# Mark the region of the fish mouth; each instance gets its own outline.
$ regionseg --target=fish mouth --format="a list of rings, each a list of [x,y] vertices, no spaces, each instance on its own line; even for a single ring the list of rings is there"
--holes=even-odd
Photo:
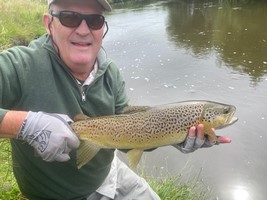
[[[227,119],[226,123],[225,123],[222,125],[216,128],[217,129],[222,129],[226,127],[230,126],[239,120],[238,119],[237,117],[231,117],[233,118],[229,119],[229,122]]]
[[[238,118],[234,116],[236,109],[233,105],[231,108],[230,114],[229,112],[227,115],[224,115],[225,119],[226,118],[223,124],[222,124],[218,127],[215,129],[221,129],[232,125],[238,121]]]
[[[238,118],[236,117],[232,117],[228,123],[228,125],[231,125],[238,121]]]
[[[227,127],[232,125],[238,121],[238,118],[232,115],[236,114],[235,113],[234,111],[227,119],[224,125],[220,126],[220,128],[219,129]]]
[[[236,111],[236,109],[233,105],[233,110],[231,114],[228,118],[227,123],[228,121],[228,125],[231,125],[238,121],[238,118],[234,116],[234,115]]]

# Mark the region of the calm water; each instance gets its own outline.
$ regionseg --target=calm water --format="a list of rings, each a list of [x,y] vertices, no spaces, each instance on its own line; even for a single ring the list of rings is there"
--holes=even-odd
[[[208,149],[202,149],[190,154],[183,154],[171,147],[164,147],[144,155],[144,161],[148,171],[159,173],[166,170],[172,174],[181,173],[194,177],[201,171],[204,183],[210,188],[214,195],[214,199],[235,200],[261,200],[266,199],[267,193],[266,187],[267,181],[267,133],[266,129],[267,117],[267,4],[233,5],[221,5],[207,1],[188,1],[157,2],[146,5],[124,5],[120,8],[116,8],[107,18],[110,29],[105,39],[104,45],[109,55],[119,66],[125,78],[128,92],[132,104],[139,105],[153,105],[188,100],[206,99],[235,105],[237,109],[238,123],[225,129],[217,131],[217,134],[232,137],[232,144],[221,145]]]

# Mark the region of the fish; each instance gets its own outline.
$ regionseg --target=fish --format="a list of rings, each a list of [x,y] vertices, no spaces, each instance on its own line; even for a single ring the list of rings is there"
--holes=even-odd
[[[173,145],[184,142],[188,134],[190,127],[196,126],[200,123],[204,125],[204,133],[212,138],[213,140],[219,142],[212,128],[217,129],[224,128],[233,124],[239,119],[233,115],[237,112],[235,106],[212,101],[200,100],[192,100],[153,106],[128,106],[123,110],[121,114],[115,115],[92,117],[86,116],[82,114],[77,115],[74,120],[75,122],[71,124],[73,130],[81,141],[79,148],[77,150],[77,164],[78,170],[87,163],[98,153],[100,149],[111,149],[128,150],[127,154],[130,168],[135,169],[139,162],[144,151],[164,146]]]

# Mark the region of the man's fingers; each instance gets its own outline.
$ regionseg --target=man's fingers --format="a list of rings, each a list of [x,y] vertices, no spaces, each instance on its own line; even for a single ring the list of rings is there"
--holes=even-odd
[[[67,154],[60,154],[56,155],[57,156],[53,159],[56,161],[61,162],[65,162],[69,160],[70,160],[70,156]]]
[[[194,126],[189,129],[189,131],[188,136],[192,137],[196,137],[200,140],[204,140],[204,125],[202,124],[198,124],[197,127]]]
[[[229,137],[219,136],[218,139],[219,142],[222,143],[231,143],[231,139]]]
[[[197,127],[197,138],[200,140],[204,140],[204,125],[203,124],[199,124]]]
[[[188,136],[192,137],[196,137],[196,126],[195,128],[194,126],[190,128],[189,131]]]

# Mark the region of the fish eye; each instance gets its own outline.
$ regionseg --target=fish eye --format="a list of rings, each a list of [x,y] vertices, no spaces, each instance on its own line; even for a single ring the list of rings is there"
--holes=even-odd
[[[224,107],[223,114],[228,114],[230,112],[230,108],[228,107]]]

